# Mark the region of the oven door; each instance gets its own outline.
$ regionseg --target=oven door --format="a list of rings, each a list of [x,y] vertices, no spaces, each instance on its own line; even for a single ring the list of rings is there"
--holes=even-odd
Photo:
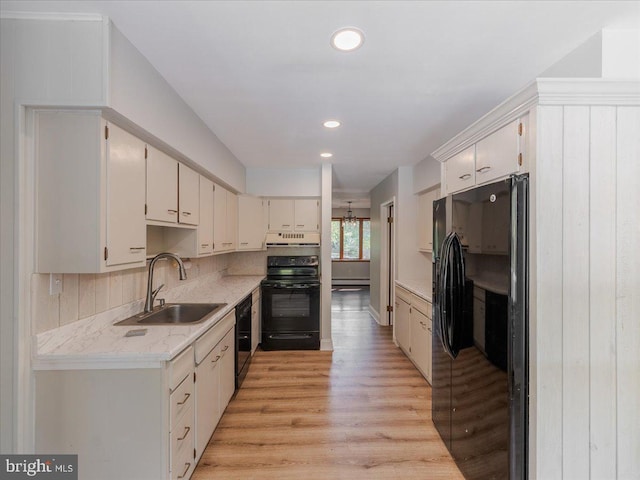
[[[262,329],[263,333],[262,346],[266,349],[288,349],[319,348],[319,312],[320,286],[316,284],[298,284],[294,285],[262,285]]]

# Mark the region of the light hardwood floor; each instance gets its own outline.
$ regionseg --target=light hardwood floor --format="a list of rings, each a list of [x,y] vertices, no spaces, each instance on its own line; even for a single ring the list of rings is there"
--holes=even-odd
[[[393,344],[391,327],[379,327],[366,311],[369,296],[352,292],[334,292],[332,312],[334,352],[308,351],[256,352],[244,383],[228,407],[193,475],[192,480],[235,479],[463,479],[431,422],[431,390],[428,384],[399,349]]]

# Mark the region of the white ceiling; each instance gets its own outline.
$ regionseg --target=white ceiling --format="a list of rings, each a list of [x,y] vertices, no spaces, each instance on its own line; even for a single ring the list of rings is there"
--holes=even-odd
[[[421,161],[445,141],[530,81],[603,27],[640,28],[640,2],[552,1],[422,1],[1,1],[2,11],[102,13],[111,17],[114,22],[246,167],[285,166],[300,167],[321,165],[320,151],[333,151],[334,187],[337,198],[358,200],[397,167]],[[358,26],[367,36],[363,48],[351,53],[338,52],[329,46],[330,34],[344,26]],[[330,118],[340,119],[344,125],[333,132],[323,128],[322,121]]]

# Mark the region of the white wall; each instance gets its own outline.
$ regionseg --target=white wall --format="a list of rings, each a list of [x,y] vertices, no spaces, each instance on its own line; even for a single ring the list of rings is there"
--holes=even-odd
[[[418,251],[418,197],[414,193],[414,168],[409,166],[398,168],[398,188],[396,218],[397,276],[397,280],[414,280],[425,286],[426,291],[431,284],[432,268],[430,255]],[[439,171],[437,177],[434,175],[434,181],[439,184]]]
[[[440,184],[441,174],[441,163],[430,156],[413,166],[413,186],[412,193],[419,193],[432,188]]]
[[[192,162],[235,190],[241,192],[245,192],[245,168],[187,104],[181,98],[147,60],[111,22],[109,32],[110,49],[109,78],[109,105],[121,115],[178,152]]]
[[[253,168],[249,167],[246,172],[246,185],[247,193],[258,196],[281,196],[304,197],[319,197],[323,194],[321,167],[311,168]]]
[[[28,391],[30,379],[29,305],[30,275],[21,275],[21,266],[28,269],[32,262],[29,234],[31,226],[25,223],[34,219],[28,202],[19,197],[28,177],[26,163],[20,160],[24,152],[20,143],[25,133],[20,126],[25,119],[22,104],[97,105],[104,103],[103,24],[101,18],[85,21],[63,22],[1,18],[0,39],[0,170],[0,350],[0,449],[3,453],[22,450],[29,427],[23,423],[28,409],[27,398],[17,402],[18,392]]]
[[[382,204],[391,200],[398,194],[398,171],[396,170],[387,177],[370,191],[371,205],[371,250],[370,273],[370,307],[374,314],[380,316],[381,281],[380,277],[381,259],[381,235],[386,232],[385,223],[386,219],[380,219],[380,208]]]
[[[532,168],[532,218],[535,230],[531,238],[531,381],[531,434],[535,456],[530,460],[534,478],[640,479],[640,312],[640,190],[637,185],[640,173],[640,108],[636,94],[635,106],[538,106],[537,159]]]

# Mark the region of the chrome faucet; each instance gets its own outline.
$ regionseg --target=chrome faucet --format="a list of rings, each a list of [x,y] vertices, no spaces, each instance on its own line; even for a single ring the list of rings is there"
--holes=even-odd
[[[185,280],[187,277],[185,268],[183,262],[180,257],[172,253],[160,253],[152,259],[149,265],[148,281],[145,305],[144,308],[144,313],[149,313],[153,311],[153,304],[156,296],[164,285],[165,284],[160,285],[156,290],[152,290],[153,280],[153,275],[155,264],[157,261],[163,258],[171,258],[177,261],[179,270],[179,276],[180,280]]]

